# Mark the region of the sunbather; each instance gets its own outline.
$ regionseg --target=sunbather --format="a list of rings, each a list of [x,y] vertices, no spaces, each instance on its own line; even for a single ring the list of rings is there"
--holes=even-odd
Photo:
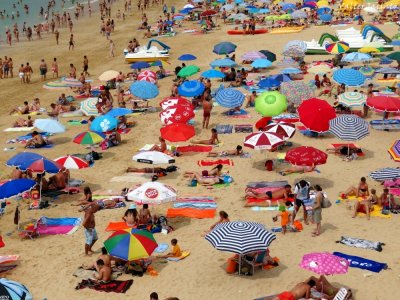
[[[174,238],[174,239],[171,240],[171,244],[173,248],[172,251],[165,255],[159,256],[157,257],[160,258],[176,257],[180,257],[182,254],[182,252],[178,244],[178,240]]]
[[[191,140],[190,143],[195,144],[213,145],[216,145],[220,143],[219,139],[218,138],[218,134],[216,129],[214,128],[211,129],[212,134],[210,139],[208,140]]]
[[[291,189],[291,185],[288,184],[283,187],[273,191],[268,191],[264,193],[259,193],[252,188],[247,188],[246,191],[246,196],[254,198],[270,200],[275,199],[283,199],[288,200],[290,196],[292,193]]]
[[[19,118],[14,122],[13,127],[33,127],[33,121],[31,120],[31,116],[29,116],[28,115],[27,120],[23,119],[24,118]]]
[[[345,146],[337,147],[330,147],[326,149],[326,151],[340,155],[348,156],[349,157],[353,155],[354,154],[362,153],[362,151],[360,148],[350,147],[343,145]]]
[[[28,114],[29,112],[29,106],[28,101],[24,101],[23,106],[17,107],[13,109],[9,112],[10,115],[15,113],[20,114]]]
[[[315,286],[316,282],[313,280],[309,280],[307,281],[298,283],[294,288],[289,291],[286,291],[281,293],[272,299],[275,300],[297,300],[302,298],[309,299],[311,294],[311,288]]]
[[[235,150],[229,150],[218,152],[209,152],[207,156],[210,157],[218,157],[235,156],[239,156],[243,154],[243,151],[242,146],[238,145],[237,146]]]
[[[94,263],[88,266],[86,266],[82,265],[83,268],[87,270],[96,269],[97,272],[101,271],[100,270],[99,266],[97,264],[97,260],[101,259],[102,260],[103,260],[105,266],[111,267],[111,257],[108,253],[105,247],[102,247],[101,250],[101,254]]]
[[[94,278],[98,281],[102,283],[106,283],[110,281],[111,281],[111,277],[112,271],[110,266],[105,265],[104,261],[102,259],[98,259],[96,262],[96,264],[98,268],[98,273],[97,275],[94,271]]]
[[[211,226],[210,226],[209,230],[205,231],[203,235],[204,235],[212,231],[218,224],[230,222],[229,215],[224,211],[220,211],[219,214],[220,219],[215,223]]]
[[[222,174],[223,165],[221,164],[219,164],[213,168],[212,169],[208,171],[209,170],[203,170],[201,176],[221,176]],[[198,174],[200,177],[200,174],[196,172],[188,171],[187,170],[184,174],[185,177],[193,177],[194,174]]]
[[[66,178],[65,173],[66,168],[62,168],[59,172],[49,178],[49,187],[50,189],[54,189],[61,190],[66,188],[66,183],[68,179]]]
[[[166,169],[158,167],[154,168],[142,168],[128,167],[126,171],[127,172],[139,173],[154,174],[158,174],[156,175],[163,174],[167,174],[167,173]]]
[[[315,166],[292,166],[292,167],[285,170],[279,172],[280,175],[285,176],[289,174],[296,173],[306,173],[311,172],[315,170]]]
[[[197,173],[194,173],[191,178],[191,181],[196,180],[198,184],[204,185],[205,186],[209,186],[217,184],[224,184],[225,182],[225,180],[223,178],[219,177],[204,177],[201,175]]]
[[[376,190],[375,189],[371,189],[371,193],[368,197],[367,199],[360,201],[356,201],[355,205],[354,206],[353,216],[351,217],[355,218],[358,212],[364,213],[367,215],[367,219],[370,220],[370,213],[373,209],[372,205],[378,203],[378,198],[376,194]]]
[[[85,206],[92,203],[93,202],[92,198],[92,194],[91,190],[89,186],[86,186],[84,189],[84,198],[83,198],[76,204],[71,204],[71,206]]]
[[[323,298],[328,300],[332,300],[338,292],[339,290],[340,289],[334,286],[328,281],[324,275],[322,275],[318,278],[312,276],[305,282],[310,282],[308,281],[313,280],[315,283],[315,289],[319,292],[325,294]]]
[[[366,184],[366,179],[365,177],[361,177],[358,187],[352,186],[347,189],[344,193],[340,193],[341,197],[344,199],[345,199],[349,196],[364,197],[364,198],[369,196],[369,190],[367,182]]]
[[[40,148],[46,145],[47,145],[47,143],[45,139],[36,131],[33,131],[32,134],[32,138],[28,140],[25,146],[25,148],[32,147],[36,148]]]
[[[162,152],[164,153],[167,149],[166,141],[161,137],[159,137],[160,146],[156,144],[152,146],[149,150],[150,151],[157,151]]]

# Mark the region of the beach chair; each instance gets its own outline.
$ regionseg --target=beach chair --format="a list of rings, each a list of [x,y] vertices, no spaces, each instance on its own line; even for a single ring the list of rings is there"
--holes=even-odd
[[[260,251],[255,255],[254,256],[252,260],[250,260],[246,259],[246,256],[244,256],[244,261],[252,267],[252,274],[254,274],[255,270],[256,267],[260,267],[262,268],[264,264],[264,259],[266,255],[266,251],[264,250],[265,251]]]
[[[19,230],[19,235],[21,239],[26,239],[28,238],[32,240],[40,235],[38,231],[38,228],[40,220],[39,218],[33,225],[28,226],[24,229],[23,230]]]
[[[347,300],[351,299],[351,292],[350,290],[343,287],[338,291],[338,292],[333,299],[334,300]]]

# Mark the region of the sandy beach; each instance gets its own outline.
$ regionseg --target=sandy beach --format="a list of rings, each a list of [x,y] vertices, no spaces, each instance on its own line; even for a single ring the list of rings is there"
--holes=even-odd
[[[178,171],[158,180],[177,189],[179,195],[207,195],[217,198],[218,211],[223,210],[229,213],[230,221],[236,220],[260,222],[269,228],[278,225],[271,219],[277,212],[252,210],[244,206],[245,187],[248,182],[286,180],[292,185],[301,179],[320,185],[332,201],[332,207],[323,210],[322,233],[317,238],[310,235],[316,225],[304,225],[303,232],[279,234],[270,247],[271,255],[279,258],[279,266],[270,270],[259,270],[252,276],[229,275],[225,272],[226,262],[232,253],[217,251],[201,234],[218,219],[173,218],[168,221],[175,230],[167,235],[156,233],[155,238],[158,243],[169,243],[172,238],[178,239],[181,248],[190,250],[191,255],[179,262],[153,263],[158,276],[133,277],[123,274],[119,280],[133,279],[134,283],[125,294],[103,293],[88,289],[74,290],[80,280],[72,275],[79,266],[93,262],[98,253],[88,257],[84,255],[84,232],[82,226],[73,235],[53,235],[21,240],[13,220],[16,201],[11,199],[4,216],[0,216],[0,231],[6,246],[0,249],[0,255],[20,254],[18,267],[0,276],[23,283],[31,292],[34,299],[123,299],[127,297],[134,299],[148,299],[151,292],[156,291],[162,299],[174,296],[180,299],[253,299],[287,290],[314,274],[299,267],[303,255],[312,252],[340,252],[386,263],[390,269],[375,273],[350,267],[347,274],[329,276],[329,281],[336,286],[351,288],[354,300],[400,299],[400,293],[397,289],[400,273],[398,253],[400,242],[395,240],[400,234],[397,215],[392,214],[391,218],[365,217],[352,218],[352,213],[345,202],[335,203],[338,194],[351,185],[357,185],[360,178],[379,168],[400,166],[390,158],[387,150],[399,136],[398,131],[380,131],[370,128],[370,135],[356,143],[364,150],[365,156],[350,162],[343,161],[339,156],[329,154],[327,163],[317,167],[319,172],[282,176],[277,172],[264,170],[265,159],[275,159],[278,152],[260,151],[244,148],[251,153],[251,158],[234,158],[234,166],[223,166],[235,180],[230,186],[210,189],[202,186],[189,187],[187,178],[182,175],[186,171],[202,171],[204,167],[198,167],[197,160],[205,159],[206,153],[188,153],[176,158]],[[15,151],[1,151],[0,177],[7,180],[12,169],[5,165],[5,161],[24,149],[22,144],[5,144],[25,132],[2,132],[18,118],[8,114],[12,108],[36,97],[40,98],[41,105],[48,108],[63,93],[74,95],[69,89],[61,90],[44,89],[38,71],[40,60],[44,58],[50,68],[54,56],[58,61],[61,75],[68,73],[70,63],[74,64],[80,74],[84,54],[88,57],[90,78],[94,87],[102,83],[96,78],[106,70],[129,72],[129,64],[124,61],[123,50],[130,39],[136,37],[142,46],[149,42],[138,29],[141,17],[134,0],[132,12],[128,12],[125,21],[114,18],[118,8],[123,12],[124,1],[117,1],[112,8],[112,16],[116,22],[115,31],[110,35],[116,46],[116,57],[109,57],[109,42],[100,33],[100,17],[98,11],[74,23],[75,50],[68,51],[69,33],[67,27],[60,30],[60,42],[57,46],[53,35],[44,33],[42,40],[26,41],[25,37],[10,47],[3,41],[0,45],[0,57],[11,56],[14,62],[14,79],[0,79],[1,101],[0,112],[1,148],[16,147]],[[328,26],[310,26],[299,33],[276,35],[270,34],[233,36],[226,33],[227,27],[218,19],[221,28],[207,34],[195,35],[180,32],[185,29],[198,28],[196,24],[185,21],[175,37],[164,37],[159,40],[171,47],[169,72],[181,63],[177,59],[181,54],[190,53],[199,58],[192,63],[207,71],[210,61],[222,57],[212,53],[213,45],[223,41],[230,41],[237,45],[236,53],[237,61],[241,55],[251,50],[267,49],[277,54],[277,62],[282,58],[281,53],[287,41],[318,39],[323,32],[334,33],[337,28]],[[83,179],[93,191],[98,189],[118,191],[125,187],[133,187],[134,182],[112,182],[110,178],[124,175],[127,167],[144,167],[139,163],[133,162],[132,158],[143,145],[156,143],[160,134],[159,130],[162,125],[157,112],[130,117],[138,123],[129,134],[122,135],[122,144],[102,152],[103,158],[95,162],[93,167],[80,170],[71,170],[71,178]],[[21,203],[21,223],[41,217],[83,217],[83,213],[70,204],[82,197],[82,193],[76,195],[62,195],[46,210],[28,210],[28,199]],[[59,118],[67,128],[66,132],[49,137],[55,146],[51,149],[36,149],[32,151],[52,159],[68,154],[88,152],[83,146],[73,143],[72,138],[80,132],[87,130],[87,125],[77,126],[65,125],[69,118]],[[99,240],[93,248],[97,252],[111,233],[103,231],[110,221],[121,221],[125,208],[98,211],[96,218]],[[246,119],[227,118],[222,114],[226,109],[217,105],[212,111],[210,129],[219,124],[254,124],[261,116],[252,108],[247,108],[250,117]],[[340,141],[332,135],[310,138],[297,132],[291,140],[294,146],[312,146],[323,151],[331,144]],[[336,243],[343,235],[385,243],[383,252],[354,248]],[[218,150],[228,150],[242,144],[246,133],[219,134],[222,144]],[[156,99],[150,100],[150,105],[157,107],[162,99],[169,96],[173,78],[172,76],[158,81],[160,93]],[[34,71],[31,84],[21,84],[17,72],[19,64],[30,62]],[[196,139],[208,139],[211,131],[201,128],[202,112],[200,108],[195,116]],[[152,24],[162,12],[162,5],[151,7],[147,14]],[[392,24],[378,26],[389,38],[396,33],[398,27]],[[164,216],[168,207],[172,207],[171,203],[151,207],[151,212]],[[375,188],[379,196],[384,188],[380,183],[367,177],[369,188]],[[306,55],[306,63],[327,59],[328,55]],[[185,1],[168,1],[167,6],[175,5],[178,11]],[[274,63],[267,74],[277,74],[281,68]],[[367,121],[382,118],[371,109]],[[277,171],[287,168],[289,164],[277,165]],[[333,105],[333,97],[320,97]],[[313,79],[313,74],[306,74],[305,81]],[[355,22],[342,29],[359,26]],[[217,88],[221,82],[213,81],[213,88]],[[47,81],[53,80],[49,71]],[[375,61],[371,66],[379,66]]]

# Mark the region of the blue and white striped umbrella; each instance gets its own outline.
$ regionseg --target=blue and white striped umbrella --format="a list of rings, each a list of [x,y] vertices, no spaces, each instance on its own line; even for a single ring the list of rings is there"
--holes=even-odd
[[[253,222],[237,221],[224,223],[216,225],[212,231],[205,236],[205,239],[211,243],[218,250],[231,252],[239,254],[244,254],[256,251],[265,250],[276,238],[275,234],[268,231],[263,224]]]
[[[151,99],[157,97],[159,93],[159,91],[156,85],[152,83],[145,81],[135,81],[130,87],[130,92],[135,96],[142,99]]]
[[[28,289],[22,284],[15,281],[9,280],[5,278],[1,278],[0,281],[0,299],[15,300],[32,300],[33,298]]]
[[[179,95],[187,97],[195,97],[200,95],[204,92],[205,88],[204,84],[197,80],[189,80],[191,81],[186,81],[181,84],[178,88],[178,91]]]
[[[372,60],[372,58],[369,54],[357,52],[351,52],[353,53],[346,54],[342,61],[347,62],[359,62],[368,61]]]
[[[330,126],[329,131],[342,140],[349,141],[355,141],[363,138],[369,134],[369,130],[368,123],[364,120],[356,115],[345,114],[337,117],[329,121]]]
[[[245,97],[243,93],[242,93],[238,90],[231,88],[227,88],[220,90],[216,95],[216,99],[217,103],[224,107],[231,108],[240,107],[243,103],[245,99]]]
[[[366,79],[366,78],[362,73],[357,70],[346,68],[347,69],[342,69],[336,70],[333,74],[333,80],[340,84],[344,84],[347,86],[359,86],[363,85]]]
[[[373,179],[378,181],[393,180],[400,178],[400,168],[393,168],[387,167],[389,168],[385,168],[379,169],[370,173],[369,176],[370,177]]]

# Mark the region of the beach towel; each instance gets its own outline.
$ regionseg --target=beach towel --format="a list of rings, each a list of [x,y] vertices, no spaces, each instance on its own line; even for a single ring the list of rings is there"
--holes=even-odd
[[[32,137],[32,133],[29,133],[29,134],[17,137],[16,139],[18,142],[30,140]],[[42,137],[46,137],[50,136],[50,133],[44,132],[39,132],[39,133]]]
[[[162,244],[159,244],[157,248],[154,251],[154,253],[163,253],[169,248],[168,244],[164,243],[160,243]]]
[[[198,161],[198,165],[203,167],[206,166],[211,166],[218,165],[218,164],[230,166],[234,166],[234,161],[230,159],[218,159],[216,160],[200,160]]]
[[[11,128],[7,128],[2,131],[6,132],[19,132],[30,131],[34,130],[34,127],[9,127]]]
[[[67,194],[67,192],[62,190],[50,190],[42,192],[42,197],[46,197],[53,198],[57,197],[63,194]]]
[[[184,250],[183,252],[182,250],[182,255],[179,257],[168,257],[167,259],[168,261],[172,261],[176,262],[181,260],[185,258],[190,255],[190,251]]]
[[[3,256],[0,256],[0,264],[8,263],[10,262],[14,262],[18,260],[19,258],[19,256],[17,255],[7,255]]]
[[[382,207],[381,207],[377,205],[372,205],[372,209],[374,209],[370,212],[370,216],[372,217],[376,217],[385,218],[387,219],[392,217],[391,214],[383,214],[382,211]],[[358,211],[357,216],[366,216],[366,214],[359,212]]]
[[[174,202],[195,202],[199,203],[200,202],[204,202],[215,203],[215,198],[214,198],[210,196],[184,196],[177,198],[178,199]]]
[[[26,147],[29,149],[49,149],[54,148],[55,145],[53,144],[46,144],[42,146],[38,148],[39,147],[31,146]]]
[[[87,124],[87,121],[85,120],[69,120],[68,122],[67,120],[67,125],[74,126],[78,126],[82,125]]]
[[[89,288],[98,291],[107,292],[124,293],[130,288],[133,283],[133,280],[128,280],[124,281],[114,280],[108,283],[98,283],[95,281],[88,279],[90,280],[83,280],[77,285],[75,289],[79,290],[80,289]]]
[[[95,280],[95,279],[93,275],[93,271],[95,271],[95,269],[89,269],[87,270],[82,267],[79,267],[72,275],[78,278],[87,280],[92,279],[90,280]],[[118,277],[122,275],[122,272],[113,268],[112,272],[111,277],[112,280],[116,280]]]
[[[234,127],[235,133],[252,133],[253,131],[253,126],[250,124],[245,124],[241,125],[235,125]]]
[[[205,209],[185,208],[169,208],[167,211],[167,218],[183,217],[194,218],[202,219],[203,218],[214,218],[215,216],[216,210],[214,209]]]
[[[251,207],[255,206],[262,207],[267,207],[274,206],[278,207],[279,203],[282,202],[282,203],[287,200],[283,199],[274,199],[270,201],[266,201],[268,200],[267,198],[263,199],[256,198],[250,197],[246,197],[246,202],[244,206],[245,207]],[[293,199],[287,199],[292,202],[295,200]]]
[[[216,129],[218,134],[231,134],[233,131],[233,125],[220,125],[222,124],[218,125],[217,124]]]
[[[176,151],[182,153],[195,152],[201,153],[204,152],[211,152],[213,148],[212,146],[204,145],[190,145],[186,146],[181,146],[177,147]]]
[[[279,211],[279,206],[277,205],[273,206],[264,207],[260,206],[252,206],[251,209],[253,211]],[[291,207],[286,210],[290,211],[294,211],[294,207]]]
[[[238,110],[240,111],[234,110],[230,110],[223,112],[223,115],[228,116],[235,116],[242,115],[246,115],[249,113],[246,110],[242,109]]]
[[[217,208],[217,204],[215,203],[209,203],[187,202],[175,202],[173,205],[174,208],[187,208],[206,209],[215,209]]]
[[[385,263],[382,263],[375,261],[363,258],[363,257],[349,255],[339,252],[333,252],[332,254],[339,257],[346,259],[349,263],[349,267],[358,268],[366,270],[373,272],[378,273],[382,270],[386,270],[389,266]]]
[[[110,222],[107,226],[105,230],[106,231],[117,231],[126,229],[131,228],[132,228],[132,226],[128,226],[125,221],[122,221],[118,222]]]
[[[10,265],[0,265],[0,273],[6,272],[15,268],[16,267],[18,266],[16,264],[12,264]]]
[[[41,235],[69,235],[75,232],[79,227],[81,223],[82,219],[80,218],[53,218],[41,217],[38,222],[37,231]]]
[[[380,252],[383,250],[382,246],[385,245],[384,243],[357,238],[348,237],[342,236],[340,241],[336,241],[336,243],[340,243],[351,247],[373,250]]]
[[[216,184],[215,184],[211,186],[206,187],[210,189],[215,188],[221,188],[230,186],[230,183],[223,183],[219,184],[220,183]]]
[[[71,187],[76,187],[80,186],[84,183],[86,182],[84,180],[76,179],[70,179],[68,182],[68,186]]]
[[[270,181],[272,182],[265,181],[261,181],[259,182],[249,182],[247,185],[248,188],[256,188],[254,189],[265,187],[283,187],[288,184],[288,181]]]

